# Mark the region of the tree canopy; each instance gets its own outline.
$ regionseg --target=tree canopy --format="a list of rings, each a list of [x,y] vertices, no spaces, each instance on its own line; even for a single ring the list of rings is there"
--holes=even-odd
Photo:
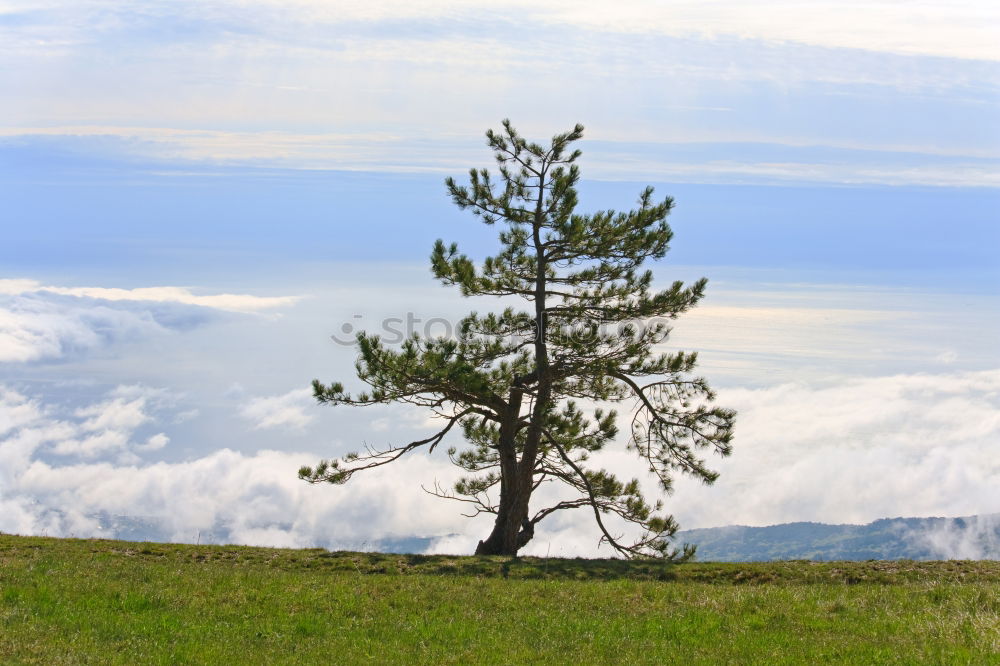
[[[446,449],[452,462],[466,473],[450,490],[434,485],[433,494],[467,503],[473,514],[494,514],[494,529],[477,547],[478,554],[514,554],[532,539],[537,525],[555,512],[580,508],[592,512],[601,539],[624,556],[690,557],[694,550],[669,546],[677,522],[663,510],[661,494],[671,492],[673,475],[683,472],[710,484],[718,475],[706,466],[704,453],[730,454],[735,412],[714,404],[715,394],[704,379],[693,375],[697,353],[666,349],[670,321],[696,305],[704,295],[707,279],[653,289],[653,273],[642,264],[665,256],[673,234],[666,220],[674,205],[672,198],[655,199],[652,187],[641,192],[635,209],[577,214],[580,151],[571,147],[584,133],[581,125],[553,137],[548,147],[525,140],[506,119],[501,130],[486,133],[499,172],[471,169],[467,185],[448,178],[445,185],[454,204],[499,229],[500,252],[477,263],[439,239],[430,254],[433,276],[467,296],[490,295],[527,303],[527,308],[464,316],[453,337],[427,338],[414,333],[397,348],[386,346],[377,335],[359,332],[357,373],[366,390],[350,394],[341,383],[313,382],[315,398],[324,405],[407,403],[427,409],[441,419],[441,429],[420,440],[302,467],[299,477],[310,482],[345,483],[356,473],[398,461],[417,449],[432,451],[455,430],[465,442]],[[662,492],[646,492],[638,479],[623,480],[593,464],[598,452],[620,441],[641,460]],[[548,482],[561,486],[558,498],[542,506],[531,506],[537,490]],[[613,406],[629,402],[629,413],[620,416]]]

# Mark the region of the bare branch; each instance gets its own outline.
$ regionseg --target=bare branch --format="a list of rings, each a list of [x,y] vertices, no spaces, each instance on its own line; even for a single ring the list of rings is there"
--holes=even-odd
[[[406,445],[379,450],[368,447],[369,453],[364,456],[351,455],[345,456],[344,462],[357,462],[357,466],[349,467],[341,467],[340,461],[323,461],[315,468],[302,467],[299,471],[299,477],[313,484],[325,482],[338,484],[346,482],[355,473],[392,463],[407,453],[422,446],[431,444],[429,451],[433,451],[436,446],[459,420],[471,412],[471,410],[464,410],[448,419],[447,425],[440,431],[429,437],[411,442]]]

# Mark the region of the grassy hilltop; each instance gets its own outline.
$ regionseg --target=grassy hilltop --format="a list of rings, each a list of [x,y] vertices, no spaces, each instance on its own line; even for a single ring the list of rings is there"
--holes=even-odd
[[[1000,562],[784,562],[739,564],[694,563],[679,565],[601,560],[393,555],[223,546],[205,546],[0,536],[0,663],[454,663],[801,663],[823,661],[854,663],[1000,663]]]

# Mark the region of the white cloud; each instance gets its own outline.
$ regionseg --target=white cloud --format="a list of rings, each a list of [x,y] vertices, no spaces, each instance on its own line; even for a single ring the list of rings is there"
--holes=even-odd
[[[394,431],[413,431],[417,429],[425,429],[432,431],[440,429],[441,421],[433,413],[411,405],[390,405],[380,409],[381,414],[388,412],[388,415],[370,421],[370,429],[375,432],[382,433]]]
[[[76,431],[73,436],[67,436],[53,442],[51,453],[63,456],[74,456],[89,459],[114,453],[124,455],[127,461],[137,460],[132,452],[144,452],[162,449],[170,439],[162,433],[151,436],[142,445],[134,441],[135,431],[153,420],[151,412],[156,410],[156,404],[164,399],[164,392],[152,390],[141,386],[120,386],[112,392],[109,399],[77,409],[74,413]]]
[[[148,312],[122,310],[101,305],[57,303],[41,298],[15,296],[0,300],[0,362],[27,362],[63,356],[71,351],[93,350],[117,339],[134,339],[166,332],[165,328]]]
[[[935,356],[934,360],[939,362],[943,364],[951,364],[958,360],[959,356],[955,350],[948,349]]]
[[[123,430],[132,430],[148,421],[149,417],[145,414],[146,400],[145,396],[126,401],[122,397],[76,410],[76,416],[88,418],[80,426],[83,431],[93,431],[110,429]]]
[[[196,295],[187,288],[172,286],[164,286],[127,289],[99,287],[71,287],[47,286],[33,280],[19,279],[0,279],[0,294],[17,295],[36,293],[47,293],[112,302],[123,301],[174,303],[198,306],[232,312],[256,312],[260,310],[290,306],[302,299],[297,296],[264,297],[245,294],[227,294]]]
[[[5,387],[0,387],[0,403],[3,407],[0,411],[0,437],[11,431],[38,420],[42,417],[39,403]]]
[[[314,415],[305,411],[311,407],[315,407],[311,389],[297,389],[281,395],[251,398],[247,403],[240,408],[240,415],[253,423],[253,427],[257,429],[272,428],[283,428],[302,429],[314,419]]]
[[[785,384],[761,389],[732,389],[721,391],[720,402],[740,410],[734,456],[716,464],[722,475],[715,486],[708,488],[682,482],[672,504],[688,528],[735,524],[761,525],[800,520],[863,523],[882,517],[986,514],[1000,509],[995,488],[1000,486],[1000,464],[996,454],[1000,444],[1000,370],[949,374],[919,374],[844,380],[828,385]]]
[[[38,281],[27,279],[0,279],[0,295],[18,295],[31,292],[38,289],[39,285]]]
[[[456,522],[454,509],[423,493],[411,479],[434,476],[441,466],[417,455],[404,466],[354,480],[350,487],[313,487],[297,479],[297,467],[315,461],[311,455],[263,450],[251,456],[224,449],[189,462],[140,466],[117,466],[108,463],[54,467],[37,461],[18,478],[17,491],[33,498],[42,498],[48,507],[71,507],[83,515],[104,512],[114,515],[137,515],[161,520],[174,540],[194,542],[197,533],[223,530],[233,542],[300,547],[357,543],[378,538],[408,536],[425,529],[430,535],[447,533]],[[34,515],[45,516],[45,510],[37,510]],[[0,529],[11,531],[1,521]]]
[[[944,521],[936,525],[929,525],[925,528],[911,530],[906,536],[917,547],[928,549],[938,559],[997,559],[996,553],[1000,553],[1000,513],[974,517],[970,520],[963,521],[963,526],[956,525],[953,521]]]
[[[154,415],[172,400],[166,392],[142,386],[119,386],[108,394],[107,398],[61,415],[51,406],[47,406],[16,391],[0,386],[0,447],[0,465],[10,476],[29,464],[38,453],[85,459],[113,456],[127,460],[137,460],[133,452],[161,449],[169,440],[163,433],[149,437],[145,443],[138,443],[135,438],[138,431],[154,419]],[[3,494],[4,476],[0,473],[0,495]]]
[[[142,464],[138,456],[117,456],[118,451],[141,452],[162,448],[170,438],[163,432],[139,439],[137,428],[156,420],[153,404],[159,394],[143,387],[119,387],[105,399],[60,418],[50,409],[9,388],[0,391],[0,423],[9,426],[0,439],[0,531],[30,534],[110,536],[93,516],[103,513],[156,519],[173,539],[194,541],[198,533],[221,528],[232,541],[283,546],[349,545],[376,538],[413,535],[414,530],[426,530],[429,535],[446,533],[454,521],[454,510],[424,493],[414,479],[452,478],[451,466],[417,455],[402,465],[356,479],[349,487],[312,487],[296,478],[299,466],[317,462],[316,454],[261,451],[250,455],[223,449],[186,462]],[[77,462],[50,461],[51,452],[77,455]],[[140,409],[125,398],[145,394],[146,409]],[[100,453],[105,459],[97,463],[85,460]],[[107,447],[94,443],[99,438]]]
[[[186,323],[198,323],[211,311],[251,313],[293,305],[300,297],[262,297],[244,294],[195,295],[188,289],[177,287],[156,287],[132,289],[46,286],[34,280],[16,279],[0,279],[0,362],[29,362],[63,357],[74,351],[93,351],[120,340],[135,340],[166,333]],[[177,308],[190,308],[187,312],[178,313]]]
[[[137,451],[156,451],[162,449],[169,443],[170,439],[165,433],[158,433],[148,438],[145,444],[138,445],[134,446]]]

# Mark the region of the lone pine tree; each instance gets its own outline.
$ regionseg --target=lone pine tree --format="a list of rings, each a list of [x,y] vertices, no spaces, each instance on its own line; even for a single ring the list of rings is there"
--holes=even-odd
[[[718,475],[706,467],[701,451],[730,454],[735,412],[712,405],[715,395],[704,379],[692,376],[696,353],[660,351],[670,332],[666,322],[693,307],[704,295],[706,279],[653,291],[651,271],[638,271],[646,260],[663,258],[673,234],[666,221],[673,199],[654,200],[652,187],[641,192],[636,210],[576,214],[579,151],[569,149],[583,134],[583,126],[553,137],[549,147],[526,141],[505,119],[502,130],[485,134],[498,163],[498,179],[487,170],[471,170],[468,186],[445,180],[452,201],[490,225],[500,224],[500,252],[477,265],[453,245],[437,241],[430,256],[433,274],[446,285],[457,285],[464,296],[485,295],[519,299],[534,307],[464,317],[452,338],[426,338],[414,333],[397,349],[386,347],[376,335],[359,332],[357,374],[369,389],[353,396],[339,383],[313,382],[315,398],[325,405],[365,405],[399,402],[422,406],[443,420],[441,429],[427,438],[301,468],[299,477],[312,483],[345,483],[357,472],[396,462],[419,447],[433,451],[457,425],[466,445],[447,449],[451,461],[468,473],[449,490],[436,484],[431,493],[470,504],[473,514],[495,514],[493,531],[479,543],[476,553],[515,555],[533,536],[536,524],[557,511],[579,508],[592,511],[603,541],[625,556],[690,557],[693,548],[673,549],[668,542],[678,528],[672,516],[662,514],[662,501],[647,501],[638,480],[622,481],[608,471],[588,465],[592,456],[617,440],[618,416],[608,405],[630,402],[627,447],[641,459],[664,492],[670,492],[673,472],[687,473],[710,484]],[[550,481],[563,487],[546,506],[530,506],[534,492]],[[618,531],[631,522],[632,539]]]

